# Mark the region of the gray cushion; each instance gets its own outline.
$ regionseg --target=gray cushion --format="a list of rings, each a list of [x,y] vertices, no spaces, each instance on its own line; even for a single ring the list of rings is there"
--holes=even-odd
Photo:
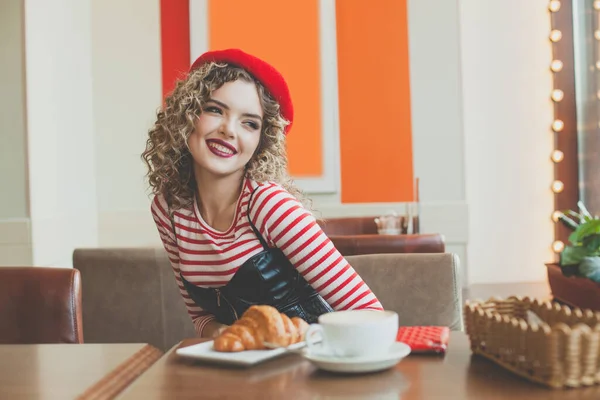
[[[434,254],[387,254],[347,256],[348,261],[368,285],[382,303],[385,309],[392,310],[398,313],[400,324],[406,326],[431,325],[447,326],[454,330],[462,330],[462,304],[459,274],[459,261],[457,256],[449,253]]]

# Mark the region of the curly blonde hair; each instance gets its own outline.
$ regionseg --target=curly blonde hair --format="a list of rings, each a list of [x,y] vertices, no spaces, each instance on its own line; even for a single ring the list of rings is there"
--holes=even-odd
[[[158,111],[155,124],[149,131],[145,150],[141,155],[148,169],[146,176],[153,194],[163,195],[171,211],[192,206],[196,190],[196,182],[193,171],[194,160],[187,146],[188,139],[194,130],[195,123],[200,114],[204,104],[215,90],[219,89],[225,83],[241,79],[255,84],[257,89],[264,113],[262,131],[257,150],[246,167],[246,177],[261,183],[271,181],[281,185],[310,210],[310,202],[298,187],[294,185],[287,171],[287,160],[284,129],[290,123],[281,116],[279,105],[265,89],[263,85],[245,70],[233,65],[210,62],[191,72],[185,79],[178,81],[174,90],[166,97],[164,106]]]

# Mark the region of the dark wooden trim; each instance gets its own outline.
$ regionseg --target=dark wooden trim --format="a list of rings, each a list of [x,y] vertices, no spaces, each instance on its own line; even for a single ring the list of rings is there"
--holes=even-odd
[[[563,191],[554,195],[555,210],[576,209],[579,198],[578,153],[577,120],[575,89],[574,56],[573,29],[573,19],[572,0],[562,0],[560,9],[556,12],[551,12],[551,29],[556,29],[562,31],[562,37],[560,41],[552,43],[553,60],[561,60],[564,66],[560,72],[553,72],[554,89],[561,89],[564,93],[564,97],[561,102],[554,103],[554,118],[564,121],[564,129],[560,132],[551,131],[555,138],[555,149],[561,150],[564,154],[564,159],[560,162],[554,164],[554,178],[564,183]],[[558,222],[555,226],[555,240],[560,240],[567,244],[570,230]]]

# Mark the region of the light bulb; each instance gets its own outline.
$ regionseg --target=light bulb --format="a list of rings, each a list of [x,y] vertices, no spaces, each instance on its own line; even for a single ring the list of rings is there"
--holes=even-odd
[[[558,150],[554,150],[552,153],[551,158],[556,164],[564,159],[564,154],[562,151]]]
[[[559,132],[563,130],[564,126],[564,122],[562,120],[556,119],[552,124],[552,128],[555,132]]]
[[[556,89],[552,91],[552,95],[551,96],[552,100],[556,102],[560,102],[564,97],[564,93],[563,91],[559,89]]]
[[[563,182],[559,180],[555,180],[552,184],[551,186],[552,190],[554,193],[558,193],[562,192],[564,188],[564,184]]]
[[[600,30],[596,30],[594,33],[594,36],[596,40],[600,40]]]
[[[552,30],[549,36],[550,40],[553,42],[557,42],[561,40],[562,36],[562,32],[560,30],[554,29],[556,30]]]
[[[559,217],[564,214],[562,212],[557,210],[558,211],[554,211],[552,215],[552,219],[554,222],[558,222],[559,221]]]
[[[559,253],[563,251],[565,246],[563,242],[559,240],[553,241],[552,248],[554,252]]]
[[[550,67],[553,72],[558,72],[562,70],[563,66],[563,65],[562,61],[558,60],[553,60]]]
[[[600,10],[600,1],[596,0],[595,2],[594,0],[593,6],[595,10]]]
[[[557,12],[560,8],[561,4],[560,1],[556,0],[553,0],[549,2],[549,10],[552,12]]]
[[[600,71],[600,61],[597,61],[596,64],[596,69],[599,69]]]

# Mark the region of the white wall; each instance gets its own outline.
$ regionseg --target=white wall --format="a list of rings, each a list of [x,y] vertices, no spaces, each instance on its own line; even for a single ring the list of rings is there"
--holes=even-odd
[[[553,237],[553,227],[550,217],[553,210],[553,196],[549,188],[553,178],[553,167],[549,158],[553,145],[553,134],[550,129],[553,115],[549,97],[552,86],[549,64],[552,58],[549,39],[550,23],[546,0],[525,1],[509,0],[501,3],[477,0],[460,0],[460,12],[466,179],[466,191],[469,208],[469,235],[468,254],[470,279],[471,283],[486,282],[534,281],[544,279],[544,263],[553,259],[550,247]]]
[[[414,171],[420,182],[420,195],[422,203],[423,232],[438,232],[444,234],[447,251],[455,253],[460,257],[463,281],[466,285],[471,264],[466,252],[468,236],[468,208],[465,196],[464,146],[462,114],[463,105],[461,87],[460,38],[457,1],[439,0],[422,1],[408,0],[409,42]]]
[[[463,136],[460,49],[458,10],[457,1],[437,0],[424,1],[410,0],[408,4],[409,10],[408,20],[409,28],[412,121],[413,129],[415,175],[421,179],[421,196],[425,202],[436,202],[465,204],[464,140]]]
[[[25,16],[28,148],[31,233],[33,248],[33,264],[38,265],[70,266],[72,252],[75,247],[95,246],[97,242],[97,214],[94,130],[92,108],[91,41],[91,0],[66,0],[50,2],[43,0],[26,0],[25,5]]]
[[[156,242],[156,230],[150,217],[147,185],[144,179],[145,167],[140,158],[145,145],[148,130],[154,121],[156,109],[160,106],[162,93],[161,82],[160,17],[158,1],[136,0],[92,0],[92,53],[94,125],[96,142],[95,152],[97,177],[99,224],[99,245],[104,246],[142,245]]]
[[[31,252],[29,228],[29,214],[27,196],[27,166],[25,102],[24,45],[24,29],[22,4],[18,1],[8,1],[2,3],[0,15],[0,36],[2,43],[0,49],[0,127],[0,265],[31,264]]]
[[[23,47],[23,15],[21,5],[15,1],[3,3],[2,10],[0,14],[0,35],[2,42],[0,49],[0,88],[2,88],[0,96],[0,135],[2,142],[0,149],[0,185],[1,195],[0,220],[11,218],[28,218],[26,178],[26,141],[25,118],[25,87]]]

